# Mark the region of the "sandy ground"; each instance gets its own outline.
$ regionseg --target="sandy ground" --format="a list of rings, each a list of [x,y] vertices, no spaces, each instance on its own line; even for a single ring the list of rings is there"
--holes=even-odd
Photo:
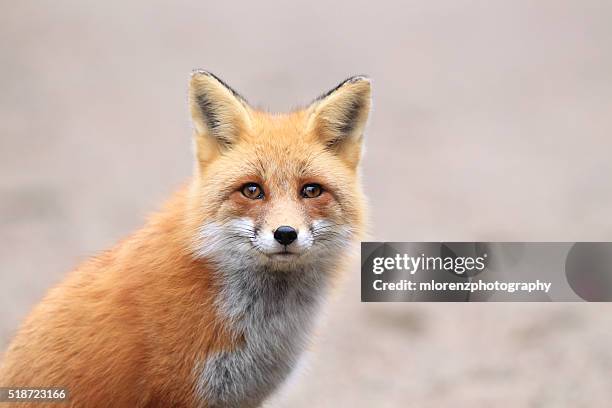
[[[196,2],[3,2],[0,14],[0,344],[3,349],[30,308],[72,266],[136,228],[191,172],[190,129],[186,105],[186,82],[191,68],[202,67],[216,72],[260,107],[281,111],[306,102],[350,74],[367,73],[374,78],[375,106],[367,136],[364,182],[371,203],[372,239],[409,241],[472,240],[612,240],[612,159],[612,2],[596,1],[417,2],[352,2],[347,5],[309,2],[231,4]],[[273,407],[438,407],[443,406],[508,407],[605,407],[612,398],[611,306],[600,304],[360,304],[357,260],[328,312],[306,369],[269,405]]]

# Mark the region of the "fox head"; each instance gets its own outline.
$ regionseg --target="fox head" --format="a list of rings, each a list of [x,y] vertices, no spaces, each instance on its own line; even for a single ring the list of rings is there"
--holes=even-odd
[[[365,205],[358,174],[364,128],[369,114],[371,91],[369,78],[361,76],[351,77],[315,100],[306,108],[286,114],[272,114],[252,108],[245,99],[216,76],[206,71],[197,71],[192,74],[189,89],[189,102],[194,127],[195,171],[189,194],[190,223],[194,232],[193,248],[196,256],[221,263],[258,264],[274,270],[292,270],[299,266],[323,260],[328,262],[360,238],[363,229]]]

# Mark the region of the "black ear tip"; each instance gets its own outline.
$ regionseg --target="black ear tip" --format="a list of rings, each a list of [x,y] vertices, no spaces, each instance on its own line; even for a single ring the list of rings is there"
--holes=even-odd
[[[191,73],[191,79],[192,81],[199,76],[205,76],[209,78],[212,78],[220,84],[227,89],[237,98],[244,103],[248,104],[247,100],[219,77],[211,72],[207,70],[201,69],[194,69]]]
[[[196,68],[198,69],[193,69],[191,72],[191,77],[204,76],[215,78],[217,78],[213,73],[207,70]]]
[[[362,87],[364,89],[371,89],[372,83],[372,81],[370,77],[366,75],[357,75],[349,78],[339,86],[341,87],[347,84],[357,85]]]
[[[331,95],[337,91],[341,88],[348,84],[363,83],[371,84],[371,80],[369,76],[365,75],[354,75],[340,82],[337,86],[316,98],[313,102],[321,101]]]
[[[210,71],[203,69],[193,69],[191,73],[191,78],[193,78],[199,76],[205,76],[213,79],[219,82],[223,85],[229,88],[229,86],[219,77]]]
[[[363,75],[356,75],[352,76],[345,80],[342,84],[351,83],[362,82],[366,82],[370,83],[372,82],[370,76],[361,74]]]

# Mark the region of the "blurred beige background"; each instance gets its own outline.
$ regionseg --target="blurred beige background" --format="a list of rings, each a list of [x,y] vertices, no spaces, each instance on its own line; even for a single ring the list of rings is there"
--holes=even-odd
[[[427,241],[456,240],[612,240],[612,159],[612,1],[507,1],[299,2],[166,2],[2,1],[0,16],[0,345],[3,350],[23,317],[49,286],[81,260],[105,248],[139,225],[191,172],[190,126],[186,105],[186,85],[191,68],[202,67],[218,74],[255,104],[275,111],[303,104],[352,73],[367,73],[373,77],[375,106],[367,136],[364,180],[372,211],[372,237],[377,240]],[[360,304],[357,260],[331,307],[315,344],[309,366],[269,405],[273,407],[494,407],[605,407],[612,398],[612,306],[605,304]]]

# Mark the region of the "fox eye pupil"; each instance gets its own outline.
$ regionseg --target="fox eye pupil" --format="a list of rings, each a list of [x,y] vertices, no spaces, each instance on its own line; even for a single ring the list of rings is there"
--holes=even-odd
[[[322,187],[320,185],[316,184],[306,184],[302,189],[302,196],[305,198],[315,198],[321,195],[322,191]]]
[[[264,195],[263,194],[263,190],[258,184],[254,183],[247,183],[242,187],[241,191],[244,196],[250,199],[262,199]]]

